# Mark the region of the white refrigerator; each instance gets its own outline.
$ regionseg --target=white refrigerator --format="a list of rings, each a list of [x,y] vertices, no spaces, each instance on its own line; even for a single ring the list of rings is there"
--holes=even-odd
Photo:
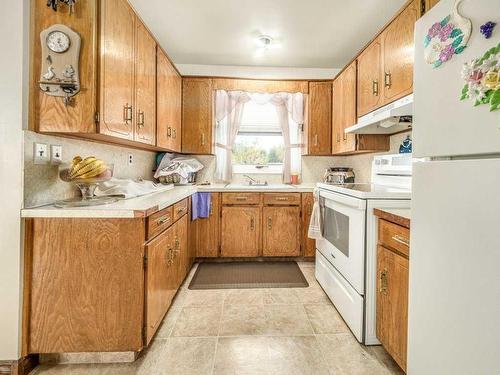
[[[463,64],[473,59],[482,58],[486,51],[500,44],[500,0],[463,0],[458,8],[460,14],[471,21],[472,29],[467,46],[462,52],[439,56],[441,37],[445,44],[461,34],[446,29],[446,16],[453,12],[455,0],[442,0],[416,23],[415,44],[413,156],[424,160],[413,164],[408,350],[408,375],[451,375],[500,374],[500,109],[490,112],[491,102],[475,106],[471,98],[460,100],[465,81],[462,77]],[[488,40],[480,31],[480,26],[490,21],[498,23]],[[492,84],[470,75],[484,91]],[[449,21],[464,26],[462,35],[466,35],[467,23],[459,23],[453,14]],[[489,75],[490,81],[494,78],[494,73]],[[442,60],[436,64],[436,58]]]

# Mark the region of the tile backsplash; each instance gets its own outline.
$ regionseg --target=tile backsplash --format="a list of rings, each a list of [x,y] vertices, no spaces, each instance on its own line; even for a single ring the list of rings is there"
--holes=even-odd
[[[94,156],[114,165],[114,176],[120,178],[137,178],[152,179],[156,152],[145,151],[83,140],[45,135],[26,130],[24,134],[24,207],[32,207],[51,203],[57,200],[70,198],[79,195],[77,188],[72,184],[60,180],[58,174],[58,166],[48,164],[38,165],[33,164],[33,143],[37,142],[62,146],[63,163],[70,163],[74,155],[89,156]],[[128,154],[133,154],[133,164],[128,166]]]

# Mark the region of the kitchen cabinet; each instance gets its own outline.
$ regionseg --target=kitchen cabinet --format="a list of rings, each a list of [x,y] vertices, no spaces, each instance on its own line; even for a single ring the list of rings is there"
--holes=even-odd
[[[307,139],[307,155],[331,155],[331,143],[332,89],[332,82],[309,82],[308,109],[308,119],[306,135]]]
[[[263,256],[300,256],[300,207],[296,206],[267,206],[263,208]]]
[[[357,116],[360,117],[374,110],[382,105],[381,85],[382,77],[382,49],[380,36],[378,37],[358,56],[357,61]]]
[[[426,13],[428,11],[440,1],[438,0],[424,0],[425,9]]]
[[[223,206],[221,214],[221,257],[255,257],[260,255],[260,207],[244,206]]]
[[[158,47],[157,56],[157,146],[163,148],[176,152],[181,152],[181,147],[182,93],[182,79],[173,66],[164,52]]]
[[[182,152],[196,154],[212,154],[212,130],[213,126],[212,115],[213,97],[212,86],[212,82],[210,78],[182,78]]]
[[[134,90],[135,80],[134,67],[135,63],[134,54],[134,38],[136,30],[136,15],[126,0],[112,0],[101,2],[100,30],[100,43],[101,47],[100,56],[100,104],[98,133],[130,140],[134,140]]]
[[[308,232],[314,201],[313,193],[301,193],[301,202],[302,224],[302,255],[305,257],[314,257],[315,255],[316,247],[315,249],[316,241],[308,237]]]
[[[208,258],[217,257],[219,252],[220,236],[219,228],[220,222],[220,193],[211,193],[211,204],[208,218],[199,218],[194,221],[197,233],[196,244],[196,257]]]
[[[414,52],[413,48],[414,42],[414,25],[420,16],[421,8],[421,0],[414,0],[391,22],[381,35],[383,50],[383,104],[387,104],[413,92],[413,68]]]
[[[185,277],[188,273],[191,267],[188,250],[188,218],[185,213],[174,225],[174,239],[173,243],[174,259],[178,262],[176,280],[178,288],[182,283]]]
[[[135,133],[134,140],[140,142],[152,145],[156,145],[156,43],[154,39],[141,21],[136,18],[135,53],[135,101]]]
[[[409,229],[379,218],[379,229],[377,255],[377,290],[376,331],[377,337],[387,351],[394,359],[402,369],[406,371],[407,351],[408,316],[409,241]]]

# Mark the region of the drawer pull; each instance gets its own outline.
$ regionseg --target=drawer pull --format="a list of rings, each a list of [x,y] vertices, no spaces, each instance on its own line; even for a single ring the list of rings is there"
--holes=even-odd
[[[288,197],[276,197],[275,199],[278,201],[287,201],[288,199]]]
[[[239,201],[244,201],[248,199],[248,197],[244,196],[239,196],[234,198]]]
[[[212,216],[213,214],[213,201],[211,201],[210,204],[209,216]]]
[[[180,207],[182,208],[178,208],[177,213],[181,213],[185,211],[187,209],[184,207]]]
[[[167,265],[170,266],[173,264],[173,249],[169,246],[166,252],[166,257]]]
[[[387,294],[388,285],[387,276],[388,273],[387,270],[385,270],[380,273],[380,287],[379,291],[384,294]]]
[[[409,247],[409,240],[399,235],[396,235],[392,237],[392,240],[396,241],[396,242],[406,246]]]
[[[157,225],[161,225],[169,221],[170,221],[170,217],[168,216],[162,216],[164,217],[160,217],[157,221]]]

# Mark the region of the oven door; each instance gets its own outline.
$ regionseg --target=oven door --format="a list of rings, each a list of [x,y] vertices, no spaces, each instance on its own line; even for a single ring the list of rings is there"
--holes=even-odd
[[[351,197],[341,194],[320,190],[320,206],[322,221],[322,239],[317,241],[317,248],[323,255],[342,275],[353,287],[360,295],[364,295],[364,271],[366,212],[366,201],[362,199]]]

